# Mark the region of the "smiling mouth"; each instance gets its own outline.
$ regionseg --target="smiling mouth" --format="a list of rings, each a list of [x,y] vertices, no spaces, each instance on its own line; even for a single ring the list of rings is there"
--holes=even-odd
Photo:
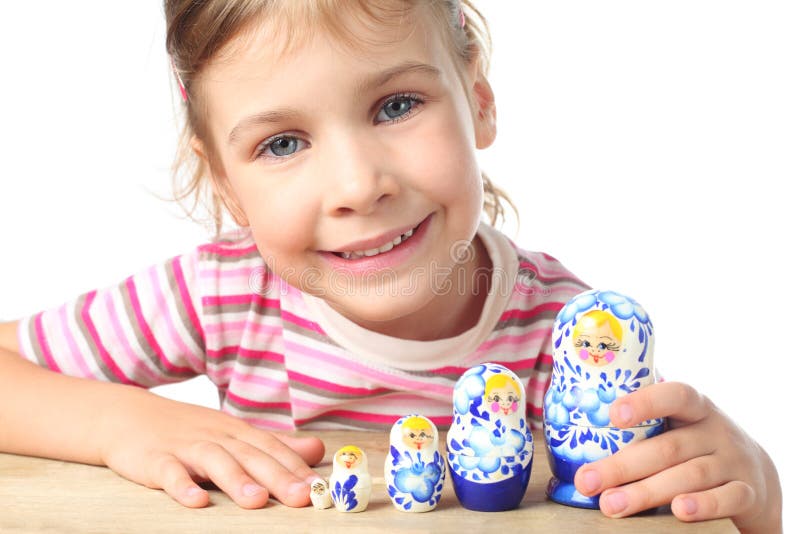
[[[390,251],[397,246],[409,239],[417,230],[422,223],[408,231],[395,237],[384,244],[378,247],[366,250],[355,251],[333,252],[334,255],[347,260],[357,260],[366,257],[376,256]]]

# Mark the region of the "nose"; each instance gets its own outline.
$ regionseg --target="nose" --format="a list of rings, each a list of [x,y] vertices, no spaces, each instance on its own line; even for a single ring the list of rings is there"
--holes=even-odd
[[[326,213],[330,215],[345,215],[350,213],[371,214],[378,206],[399,193],[399,184],[397,178],[389,170],[387,159],[389,151],[373,136],[349,132],[345,135],[340,135],[332,142],[328,144],[328,151],[323,171],[327,174],[323,181],[325,188],[323,205]]]

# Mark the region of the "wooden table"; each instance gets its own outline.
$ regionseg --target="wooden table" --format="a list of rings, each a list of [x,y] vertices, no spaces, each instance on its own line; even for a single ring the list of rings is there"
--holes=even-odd
[[[5,454],[0,454],[0,532],[73,532],[77,533],[224,532],[312,532],[401,532],[405,534],[420,532],[488,532],[503,534],[511,533],[510,527],[526,532],[545,533],[549,532],[582,533],[628,532],[647,533],[670,532],[738,533],[730,520],[688,524],[675,519],[666,507],[634,517],[614,520],[604,517],[599,511],[578,509],[558,505],[546,499],[544,489],[550,476],[541,433],[535,433],[535,449],[532,481],[520,508],[512,511],[493,513],[474,512],[460,507],[448,480],[438,508],[432,512],[417,514],[395,511],[383,485],[383,464],[388,447],[388,434],[377,433],[329,431],[316,433],[326,443],[326,458],[316,470],[327,477],[331,470],[330,457],[339,447],[349,444],[358,445],[366,452],[375,484],[368,510],[356,514],[340,513],[334,509],[290,508],[273,501],[261,510],[242,510],[219,490],[211,490],[211,505],[203,509],[189,509],[181,506],[160,490],[152,490],[123,479],[107,468]]]

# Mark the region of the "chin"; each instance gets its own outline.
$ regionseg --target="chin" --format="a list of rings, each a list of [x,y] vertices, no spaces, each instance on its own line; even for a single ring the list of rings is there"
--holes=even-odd
[[[346,306],[342,306],[337,303],[331,305],[354,322],[366,328],[383,333],[392,329],[394,320],[405,327],[413,316],[428,303],[417,294],[405,296],[393,295],[374,296],[376,295],[362,296],[349,299]]]

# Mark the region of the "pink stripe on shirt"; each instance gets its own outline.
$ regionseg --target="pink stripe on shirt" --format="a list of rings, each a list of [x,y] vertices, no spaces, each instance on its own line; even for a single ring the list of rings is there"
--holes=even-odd
[[[175,327],[164,292],[161,287],[160,280],[156,268],[151,268],[148,272],[155,302],[158,310],[162,319],[161,323],[174,346],[182,357],[186,359],[194,369],[202,369],[204,365],[194,354],[193,350],[188,347]]]
[[[118,316],[114,308],[113,298],[111,293],[107,292],[104,297],[104,301],[107,313],[118,342],[122,347],[122,351],[125,355],[127,359],[131,369],[135,369],[145,375],[150,384],[158,384],[160,381],[159,376],[143,361],[144,359],[134,351],[127,338],[120,323]]]
[[[34,323],[34,327],[38,343],[42,352],[42,355],[48,367],[55,372],[62,372],[61,369],[56,362],[49,347],[42,325],[42,315],[40,314],[36,316]]]
[[[70,332],[66,307],[65,304],[58,309],[58,320],[62,336],[66,339],[72,361],[76,367],[80,372],[82,377],[87,378],[93,378],[94,374],[89,368],[78,347],[76,341]]]
[[[177,257],[172,260],[173,273],[175,277],[181,302],[195,331],[200,338],[203,344],[205,344],[205,338],[203,330],[189,292],[184,274],[180,262],[180,257]]]
[[[140,385],[135,382],[126,376],[107,351],[101,340],[89,313],[89,309],[97,293],[95,290],[87,294],[84,305],[80,311],[80,315],[85,327],[89,333],[90,337],[98,352],[102,361],[119,382],[128,385]]]
[[[287,374],[290,381],[295,381],[323,390],[343,394],[363,396],[377,394],[384,392],[391,391],[386,388],[369,388],[351,387],[342,385],[316,378],[287,369]]]
[[[180,374],[189,375],[193,374],[190,367],[175,366],[165,355],[157,341],[144,317],[143,311],[138,298],[137,289],[135,284],[133,278],[128,278],[125,283],[137,323],[142,334],[145,338],[150,348],[156,355],[164,367],[174,374]]]
[[[420,382],[404,379],[399,376],[380,372],[365,366],[360,365],[352,361],[325,352],[301,345],[299,343],[286,339],[284,344],[287,349],[299,355],[305,356],[311,359],[326,362],[332,366],[350,371],[357,376],[365,376],[387,384],[393,385],[402,389],[415,389],[419,387]],[[445,396],[449,396],[453,393],[451,388],[435,384],[425,384],[425,392]]]

